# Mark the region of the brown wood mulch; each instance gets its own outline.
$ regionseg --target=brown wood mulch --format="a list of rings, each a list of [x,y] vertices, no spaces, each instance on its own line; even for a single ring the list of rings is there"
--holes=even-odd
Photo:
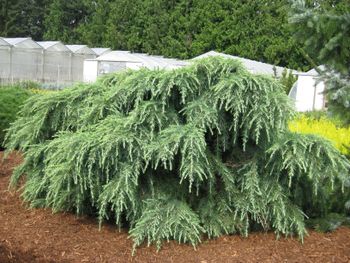
[[[297,240],[289,238],[276,239],[273,233],[252,233],[247,239],[236,235],[223,237],[212,240],[204,241],[194,250],[192,246],[172,242],[165,244],[161,250],[157,253],[155,248],[145,246],[138,248],[135,256],[131,256],[132,246],[132,240],[128,239],[128,235],[125,230],[120,232],[112,225],[104,224],[100,232],[95,219],[87,218],[79,218],[72,214],[54,214],[48,209],[28,209],[21,199],[18,192],[8,191],[8,183],[13,167],[21,162],[20,154],[13,153],[4,161],[0,163],[0,263],[13,262],[196,262],[201,263],[218,262],[222,263],[227,262],[350,262],[350,228],[343,227],[331,233],[324,234],[311,231],[302,244]],[[0,153],[1,160],[4,153]]]

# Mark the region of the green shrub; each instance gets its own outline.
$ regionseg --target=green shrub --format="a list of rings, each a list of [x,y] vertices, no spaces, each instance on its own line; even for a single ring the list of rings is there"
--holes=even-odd
[[[2,148],[5,135],[6,131],[5,130],[9,128],[11,123],[15,121],[17,113],[23,104],[24,104],[25,100],[29,98],[30,92],[26,90],[22,89],[18,87],[12,87],[0,87],[0,148]]]
[[[197,62],[190,66],[171,71],[141,69],[105,76],[93,84],[78,84],[70,89],[31,98],[21,111],[21,117],[10,127],[7,144],[9,150],[19,148],[24,152],[25,160],[10,179],[13,186],[25,174],[26,180],[22,196],[34,207],[50,207],[55,211],[73,211],[86,214],[98,215],[101,223],[105,220],[114,220],[118,226],[128,226],[136,247],[144,242],[155,243],[159,248],[163,240],[173,239],[196,245],[205,234],[210,238],[226,234],[239,233],[246,236],[252,229],[274,230],[278,234],[297,234],[302,239],[305,233],[304,218],[304,197],[299,198],[298,191],[310,188],[308,206],[323,196],[323,189],[335,180],[343,182],[348,179],[349,162],[327,141],[317,136],[292,133],[288,131],[288,121],[294,114],[289,100],[280,83],[267,76],[253,75],[243,68],[239,62],[220,58],[208,58]]]
[[[333,231],[339,227],[341,225],[349,225],[350,221],[350,219],[346,217],[343,215],[336,213],[331,213],[329,214],[323,218],[321,218],[311,219],[307,221],[307,226],[314,229],[319,232],[328,232]]]
[[[16,83],[14,86],[20,87],[25,89],[32,90],[36,90],[41,89],[41,84],[39,82],[31,81],[23,81]]]
[[[316,218],[309,220],[308,225],[319,231],[328,231],[332,230],[336,227],[345,222],[345,220],[340,220],[350,213],[350,211],[347,205],[350,201],[350,180],[347,180],[344,185],[337,180],[332,184],[323,188],[323,198],[317,199],[317,203],[313,205],[313,211],[308,211],[312,214],[318,215],[321,218]],[[306,134],[313,134],[318,135],[330,141],[341,153],[350,158],[350,127],[341,127],[342,123],[337,119],[333,119],[327,116],[325,112],[313,112],[315,113],[302,114],[289,123],[290,130],[294,132]]]

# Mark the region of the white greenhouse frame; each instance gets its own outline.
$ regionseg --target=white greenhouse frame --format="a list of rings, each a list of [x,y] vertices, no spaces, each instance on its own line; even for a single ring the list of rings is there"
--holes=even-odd
[[[68,83],[72,82],[73,78],[72,77],[72,54],[71,50],[67,48],[64,44],[58,41],[39,41],[38,44],[44,49],[43,56],[43,65],[42,63],[43,79],[42,77],[43,82],[47,82]]]
[[[8,42],[1,38],[0,39],[0,83],[11,79],[12,78],[11,65],[11,55],[12,45],[8,43]]]
[[[71,66],[72,64],[72,71],[73,81],[83,81],[84,61],[84,60],[88,59],[92,59],[96,58],[96,54],[92,49],[85,45],[66,45],[67,48],[73,53]]]
[[[7,53],[6,55],[3,49],[0,55],[1,67],[1,74],[0,76],[1,82],[15,82],[25,80],[38,80],[42,79],[43,75],[42,67],[43,61],[43,48],[38,44],[30,38],[1,38],[1,43],[7,47]]]
[[[106,54],[111,51],[109,48],[95,48],[94,50],[85,45],[65,45],[59,41],[40,41],[36,42],[29,38],[4,38],[0,37],[0,83],[4,84],[25,81],[38,81],[44,83],[66,84],[83,80],[84,60],[89,59],[93,59],[100,55]]]
[[[324,94],[325,88],[325,82],[321,80],[319,75],[315,69],[313,69],[307,72],[301,72],[297,74],[298,78],[297,82],[293,86],[289,94],[289,96],[293,101],[295,105],[295,109],[300,112],[305,112],[317,110],[322,110],[326,108],[326,99]],[[319,67],[322,68],[322,66]]]

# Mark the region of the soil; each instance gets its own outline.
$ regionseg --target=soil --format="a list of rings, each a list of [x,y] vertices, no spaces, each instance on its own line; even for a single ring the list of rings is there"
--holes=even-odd
[[[342,227],[334,232],[325,234],[310,231],[303,244],[296,239],[284,238],[277,240],[273,233],[252,233],[246,239],[236,235],[223,237],[212,240],[204,240],[195,250],[192,246],[171,241],[165,244],[158,253],[154,246],[149,247],[145,246],[138,248],[135,256],[132,256],[132,240],[128,239],[128,235],[126,230],[119,231],[115,226],[106,224],[99,230],[98,224],[95,219],[76,216],[72,214],[64,213],[54,214],[48,209],[29,209],[20,197],[20,192],[8,191],[9,180],[13,167],[21,162],[22,158],[18,153],[11,154],[6,160],[1,161],[4,153],[0,153],[0,263],[15,262],[196,262],[201,263],[218,262],[222,263],[229,262],[350,262],[350,228]]]

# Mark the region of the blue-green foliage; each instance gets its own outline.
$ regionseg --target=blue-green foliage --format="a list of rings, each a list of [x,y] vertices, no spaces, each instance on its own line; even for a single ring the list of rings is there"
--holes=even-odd
[[[270,77],[251,74],[236,61],[214,58],[207,58],[187,67],[170,71],[142,69],[138,71],[128,71],[102,77],[96,84],[78,85],[73,88],[31,99],[21,112],[21,116],[12,126],[7,136],[7,145],[10,150],[18,148],[24,152],[25,161],[16,171],[12,178],[13,186],[23,174],[27,175],[22,197],[33,206],[52,207],[54,211],[75,211],[79,213],[97,214],[100,220],[114,220],[118,226],[128,226],[136,247],[146,241],[160,246],[162,241],[172,239],[197,245],[203,235],[215,237],[225,234],[239,233],[246,236],[251,229],[273,230],[278,234],[290,235],[296,233],[302,239],[305,233],[303,205],[296,200],[293,187],[301,181],[318,193],[326,182],[345,181],[349,162],[327,142],[313,136],[298,135],[288,132],[287,121],[294,113],[282,86]]]

